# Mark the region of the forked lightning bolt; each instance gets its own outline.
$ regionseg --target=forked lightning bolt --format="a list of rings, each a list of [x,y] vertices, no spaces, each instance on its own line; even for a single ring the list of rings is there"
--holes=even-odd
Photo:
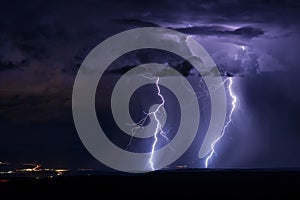
[[[205,161],[205,168],[209,167],[208,166],[208,163],[209,161],[212,157],[215,152],[215,146],[221,139],[225,134],[226,130],[232,121],[232,117],[233,113],[236,108],[237,98],[233,92],[232,90],[232,86],[233,82],[232,77],[229,77],[226,81],[228,80],[229,81],[228,88],[229,93],[231,100],[232,98],[231,104],[231,108],[230,112],[228,116],[228,119],[224,126],[221,134],[218,138],[213,141],[211,145],[211,149],[210,153],[207,157]]]
[[[154,134],[154,141],[152,145],[151,154],[150,158],[149,159],[149,163],[152,170],[155,170],[153,161],[155,149],[156,145],[158,140],[157,135],[159,132],[161,135],[165,135],[165,133],[162,129],[162,125],[158,117],[158,114],[160,110],[164,111],[164,109],[163,107],[165,103],[165,100],[161,93],[161,91],[159,85],[159,77],[157,77],[156,82],[156,87],[158,91],[158,95],[161,99],[162,102],[159,105],[155,110],[155,111],[149,113],[149,114],[154,116],[156,123],[156,128]]]
[[[132,141],[132,139],[138,130],[143,127],[148,117],[153,116],[154,120],[155,120],[156,126],[154,133],[154,141],[151,147],[151,151],[149,161],[148,159],[148,164],[153,172],[155,170],[154,163],[154,158],[155,150],[158,140],[158,134],[160,134],[166,141],[170,141],[166,135],[168,131],[167,132],[163,130],[162,124],[160,120],[161,119],[166,116],[165,109],[164,111],[165,100],[161,92],[159,84],[160,79],[158,76],[157,78],[153,77],[148,77],[144,75],[142,77],[152,80],[156,79],[155,83],[157,91],[157,95],[161,98],[161,102],[154,111],[148,113],[144,113],[147,115],[138,122],[133,124],[127,124],[136,127],[132,128],[131,133],[132,136],[128,145],[127,144],[127,148],[131,145]]]

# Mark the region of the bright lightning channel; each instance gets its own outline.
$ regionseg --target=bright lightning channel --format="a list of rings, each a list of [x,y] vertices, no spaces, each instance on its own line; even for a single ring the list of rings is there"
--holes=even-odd
[[[218,138],[213,141],[211,145],[211,149],[210,153],[206,159],[205,162],[205,168],[209,167],[208,166],[208,163],[211,158],[212,160],[212,157],[215,152],[215,146],[221,139],[225,134],[227,128],[230,124],[232,121],[232,116],[235,109],[236,109],[237,97],[233,92],[232,87],[233,82],[232,77],[230,77],[225,81],[229,80],[228,88],[229,94],[232,100],[231,103],[232,106],[228,117],[228,120],[224,126],[221,134]]]
[[[156,145],[158,140],[157,135],[159,133],[163,135],[165,135],[165,133],[162,129],[162,126],[160,121],[157,115],[159,112],[161,108],[162,110],[165,103],[165,100],[161,92],[159,85],[159,78],[158,76],[155,83],[158,91],[157,95],[160,97],[162,102],[159,105],[155,110],[155,111],[148,113],[152,115],[153,115],[156,122],[156,128],[154,134],[154,141],[152,145],[151,154],[150,158],[149,159],[149,163],[152,170],[155,170],[153,161],[155,149]]]
[[[145,124],[148,117],[153,116],[156,123],[156,127],[154,133],[154,141],[151,147],[151,151],[149,161],[148,159],[148,164],[149,164],[152,171],[156,170],[155,169],[154,164],[154,156],[155,150],[158,140],[158,134],[160,134],[168,143],[169,139],[167,136],[168,131],[164,131],[162,126],[163,126],[161,121],[159,120],[162,119],[167,116],[166,115],[164,107],[165,103],[165,100],[161,92],[159,84],[160,78],[158,77],[149,77],[145,75],[142,77],[152,80],[156,79],[155,83],[157,90],[157,95],[161,98],[161,102],[154,111],[148,113],[144,112],[147,115],[138,122],[133,124],[128,124],[126,125],[136,126],[132,128],[131,133],[132,136],[127,147],[127,149],[130,145],[131,147],[132,139],[136,133],[141,127],[142,129],[144,124]]]

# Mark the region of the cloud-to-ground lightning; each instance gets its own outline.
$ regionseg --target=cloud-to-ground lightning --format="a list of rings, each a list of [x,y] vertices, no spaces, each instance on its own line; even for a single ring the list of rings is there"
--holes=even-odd
[[[225,80],[228,80],[229,82],[228,86],[228,90],[231,100],[232,98],[231,105],[231,109],[228,116],[228,119],[224,126],[221,134],[218,138],[213,141],[211,145],[211,149],[210,153],[207,157],[205,161],[205,168],[209,167],[208,166],[208,163],[209,161],[212,157],[215,152],[215,146],[222,138],[225,134],[226,130],[232,121],[232,116],[234,112],[235,108],[236,110],[237,97],[234,93],[232,89],[232,85],[233,83],[232,76]]]
[[[158,91],[157,95],[160,97],[162,102],[159,105],[155,110],[155,111],[148,113],[154,116],[156,123],[156,128],[154,134],[154,142],[153,142],[150,156],[149,161],[150,166],[152,170],[155,170],[153,159],[154,157],[155,148],[158,140],[157,135],[159,133],[163,135],[165,135],[165,133],[162,129],[162,125],[157,115],[162,108],[163,110],[164,103],[165,105],[165,100],[161,92],[159,85],[159,78],[158,76],[155,83]]]
[[[159,134],[167,141],[169,141],[168,137],[165,135],[169,132],[163,130],[162,124],[163,123],[159,120],[166,116],[165,110],[164,107],[165,103],[165,99],[163,95],[161,94],[161,90],[159,84],[160,78],[158,77],[148,77],[144,75],[142,76],[146,78],[152,80],[156,79],[155,82],[156,87],[157,91],[157,95],[161,98],[161,102],[154,111],[146,113],[145,114],[147,115],[138,122],[133,124],[128,124],[134,126],[131,131],[131,136],[132,136],[127,146],[127,148],[131,145],[132,141],[132,139],[138,130],[143,127],[148,117],[154,116],[153,117],[156,123],[156,127],[154,131],[154,141],[151,147],[151,151],[149,161],[148,159],[148,164],[149,164],[152,171],[156,170],[155,169],[154,162],[154,158],[155,150],[158,140],[158,134]]]

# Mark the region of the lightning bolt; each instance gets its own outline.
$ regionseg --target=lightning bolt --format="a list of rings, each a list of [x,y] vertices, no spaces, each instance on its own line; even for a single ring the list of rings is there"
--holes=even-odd
[[[165,100],[161,92],[159,85],[159,77],[157,77],[155,84],[156,84],[157,92],[158,90],[157,94],[161,99],[162,102],[159,105],[156,109],[156,110],[148,114],[152,114],[154,116],[156,123],[156,128],[154,134],[154,142],[153,142],[150,156],[149,161],[150,166],[152,170],[155,170],[154,165],[153,159],[154,157],[155,148],[158,140],[157,135],[159,133],[164,136],[165,136],[165,132],[162,130],[162,126],[160,121],[157,115],[162,108],[163,110],[164,103],[165,105]]]
[[[142,128],[148,117],[153,116],[156,123],[156,127],[154,133],[154,141],[151,147],[151,151],[150,156],[148,163],[152,171],[156,170],[155,169],[154,164],[154,156],[155,150],[158,140],[158,134],[160,134],[168,143],[169,139],[166,134],[168,133],[168,131],[164,131],[160,119],[167,116],[166,115],[165,110],[164,111],[165,100],[161,92],[159,84],[160,78],[158,77],[150,77],[143,75],[143,77],[152,80],[156,79],[155,82],[156,87],[157,91],[157,95],[161,98],[161,102],[154,111],[148,113],[144,112],[147,115],[138,122],[133,124],[128,124],[126,125],[136,126],[131,129],[131,136],[132,136],[127,146],[127,148],[131,145],[132,141],[132,139],[136,133],[140,128]]]
[[[208,156],[205,161],[205,168],[209,167],[208,166],[208,163],[211,158],[212,160],[212,157],[215,152],[215,146],[222,138],[225,134],[226,130],[232,121],[232,116],[235,109],[236,109],[237,97],[234,93],[232,89],[232,86],[233,82],[232,77],[229,77],[226,81],[228,80],[229,81],[228,88],[229,94],[232,100],[231,103],[231,108],[230,112],[228,116],[228,119],[226,123],[223,128],[221,135],[216,139],[212,142],[211,146],[211,150],[209,155]]]

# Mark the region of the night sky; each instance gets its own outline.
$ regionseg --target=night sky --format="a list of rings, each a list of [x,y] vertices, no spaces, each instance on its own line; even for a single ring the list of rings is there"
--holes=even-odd
[[[296,1],[273,1],[269,0],[257,1],[207,1],[194,0],[188,1],[125,1],[117,0],[104,2],[99,0],[77,1],[31,1],[1,1],[0,12],[0,161],[37,162],[49,167],[109,169],[92,157],[82,144],[75,129],[72,114],[72,93],[73,85],[78,69],[85,58],[94,47],[107,38],[122,31],[140,27],[163,27],[172,29],[191,36],[201,44],[213,58],[224,78],[229,75],[233,80],[233,91],[238,98],[238,106],[232,117],[232,122],[226,131],[226,134],[216,146],[216,153],[208,166],[215,168],[300,168],[300,94],[299,90],[300,82],[300,53],[300,4]],[[125,58],[120,58],[106,75],[117,76],[129,67],[155,60],[170,62],[187,77],[193,76],[193,70],[182,61],[173,59],[172,55],[163,56],[160,52],[145,53],[141,52],[133,52]],[[194,141],[189,150],[171,166],[186,165],[193,168],[204,168],[204,159],[197,158],[201,141]],[[98,113],[107,107],[107,102],[101,100],[101,93],[96,105]],[[107,77],[107,87],[114,81]]]

